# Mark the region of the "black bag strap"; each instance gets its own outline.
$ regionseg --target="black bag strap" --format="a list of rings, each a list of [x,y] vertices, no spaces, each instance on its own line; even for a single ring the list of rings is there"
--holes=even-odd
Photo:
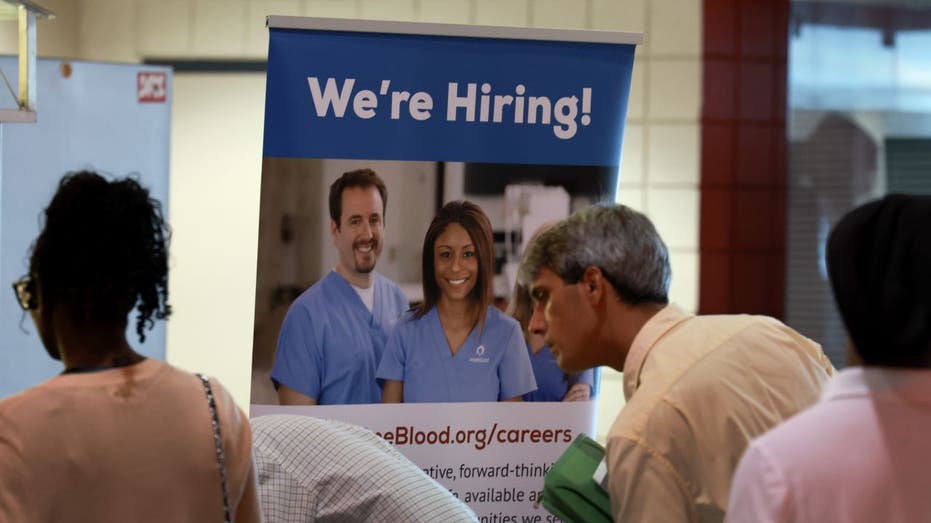
[[[229,503],[228,486],[227,476],[225,462],[225,455],[223,441],[221,436],[219,419],[215,400],[211,385],[208,377],[200,373],[195,374],[201,381],[203,385],[207,399],[209,408],[211,415],[216,456],[219,467],[222,491],[225,523],[231,523],[232,521]]]

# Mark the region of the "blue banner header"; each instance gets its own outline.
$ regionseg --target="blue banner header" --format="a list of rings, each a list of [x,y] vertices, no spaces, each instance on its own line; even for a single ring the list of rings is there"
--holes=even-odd
[[[267,81],[264,156],[272,157],[447,161],[571,165],[618,165],[635,47],[631,44],[621,44],[377,33],[323,30],[271,29]]]

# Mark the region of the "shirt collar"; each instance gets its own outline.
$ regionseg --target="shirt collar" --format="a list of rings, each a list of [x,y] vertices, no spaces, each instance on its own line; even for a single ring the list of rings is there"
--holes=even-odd
[[[832,380],[828,382],[822,394],[821,401],[827,401],[872,395],[894,396],[905,402],[931,405],[931,370],[882,367],[865,367],[858,366],[847,368],[837,373]]]
[[[669,304],[647,321],[634,338],[624,363],[623,376],[625,398],[629,400],[638,387],[640,374],[648,354],[659,339],[679,323],[694,316],[673,303]]]

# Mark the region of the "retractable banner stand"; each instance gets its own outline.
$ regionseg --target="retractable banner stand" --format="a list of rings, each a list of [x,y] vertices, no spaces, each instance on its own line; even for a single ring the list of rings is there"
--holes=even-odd
[[[495,295],[503,308],[513,285],[513,268],[529,235],[528,225],[566,214],[580,205],[614,197],[635,47],[640,34],[590,32],[282,17],[269,17],[270,31],[256,297],[252,414],[297,413],[357,423],[374,430],[475,510],[482,522],[556,520],[536,504],[545,473],[578,433],[594,434],[596,400],[578,402],[460,403],[279,407],[269,374],[284,363],[275,361],[278,334],[292,300],[325,276],[339,263],[327,204],[329,184],[346,171],[371,168],[386,182],[388,192],[382,250],[375,271],[398,283],[411,304],[421,301],[421,249],[428,224],[444,201],[465,198],[480,205],[492,221],[496,244]],[[470,361],[486,362],[481,344]]]

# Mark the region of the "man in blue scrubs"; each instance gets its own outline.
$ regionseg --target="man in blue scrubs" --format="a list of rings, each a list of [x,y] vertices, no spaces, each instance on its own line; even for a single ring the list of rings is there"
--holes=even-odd
[[[375,378],[375,372],[389,335],[399,317],[409,305],[398,285],[374,271],[382,246],[387,192],[383,182],[370,168],[346,172],[330,186],[329,203],[331,236],[340,256],[336,268],[304,292],[293,302],[282,325],[277,344],[276,358],[271,375],[277,389],[280,403],[284,405],[345,404],[378,403],[381,399],[381,392]]]

